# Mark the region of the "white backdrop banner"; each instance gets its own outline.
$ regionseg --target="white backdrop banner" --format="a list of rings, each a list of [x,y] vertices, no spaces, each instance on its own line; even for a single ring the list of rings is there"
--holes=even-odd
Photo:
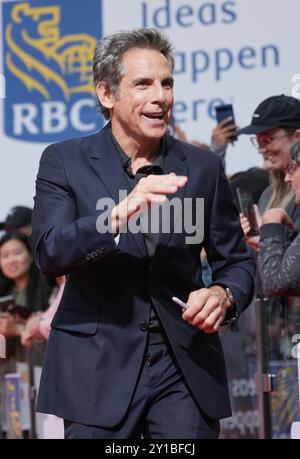
[[[1,1],[0,21],[2,33],[0,47],[0,131],[1,153],[0,184],[1,189],[0,208],[0,221],[4,218],[10,207],[17,204],[33,206],[34,184],[40,155],[47,144],[65,139],[89,134],[100,128],[103,122],[98,112],[93,91],[91,67],[92,51],[98,38],[114,31],[146,26],[159,28],[169,36],[176,50],[174,116],[189,139],[209,143],[211,132],[215,124],[214,106],[223,103],[233,103],[236,121],[241,126],[248,124],[258,103],[269,96],[283,93],[300,97],[300,70],[297,42],[294,38],[300,12],[300,0],[277,1],[269,0],[202,1],[198,0],[76,0]],[[261,164],[261,160],[245,136],[228,149],[226,170],[229,174]]]

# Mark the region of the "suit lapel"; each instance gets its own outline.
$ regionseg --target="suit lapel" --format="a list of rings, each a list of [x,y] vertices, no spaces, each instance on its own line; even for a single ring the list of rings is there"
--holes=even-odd
[[[108,193],[113,199],[116,204],[125,197],[125,191],[128,195],[130,192],[129,185],[122,167],[121,162],[116,151],[116,148],[111,138],[109,126],[106,126],[99,134],[96,138],[97,140],[92,147],[89,153],[89,157],[90,165],[104,185]],[[147,251],[143,234],[138,233],[136,234],[128,234],[129,237],[133,237],[137,245],[143,256],[147,255]],[[124,196],[119,196],[119,191],[123,190]]]
[[[107,127],[100,132],[96,143],[92,146],[89,157],[91,166],[106,188],[108,193],[114,200],[117,204],[119,201],[119,190],[126,190],[129,194],[129,187],[120,160],[118,156],[110,134],[109,128]]]

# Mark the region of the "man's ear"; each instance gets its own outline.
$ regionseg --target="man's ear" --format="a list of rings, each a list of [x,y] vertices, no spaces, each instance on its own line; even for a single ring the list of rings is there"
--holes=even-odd
[[[300,139],[300,129],[298,129],[294,132],[294,136],[296,140]]]
[[[97,84],[96,90],[98,98],[101,103],[101,105],[108,109],[108,110],[112,109],[114,104],[113,103],[114,99],[113,95],[111,91],[106,85],[105,83],[101,82]]]

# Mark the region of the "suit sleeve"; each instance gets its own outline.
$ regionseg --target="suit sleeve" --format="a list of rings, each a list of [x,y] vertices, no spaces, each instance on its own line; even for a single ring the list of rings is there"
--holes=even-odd
[[[96,228],[96,223],[99,213],[85,217],[77,218],[78,211],[75,197],[67,181],[63,160],[57,145],[52,145],[45,150],[41,158],[36,183],[36,192],[32,223],[32,233],[30,240],[35,261],[40,270],[49,277],[56,277],[66,274],[82,265],[103,257],[117,250],[112,233],[99,234]]]
[[[244,235],[242,231],[238,212],[233,202],[232,194],[221,163],[219,160],[218,172],[216,176],[215,190],[211,209],[209,231],[205,243],[205,248],[209,262],[212,268],[212,284],[219,284],[230,288],[234,296],[238,315],[242,310],[246,308],[253,298],[254,290],[255,261],[251,249],[246,245]]]

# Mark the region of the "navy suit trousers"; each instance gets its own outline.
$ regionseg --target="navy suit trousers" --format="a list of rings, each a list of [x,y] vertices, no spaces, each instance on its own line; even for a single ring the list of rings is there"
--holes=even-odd
[[[81,424],[65,420],[65,438],[70,439],[138,439],[142,438],[149,439],[217,439],[219,432],[219,422],[208,418],[202,411],[194,399],[185,382],[182,373],[177,364],[172,351],[166,343],[160,344],[149,344],[146,351],[144,361],[135,391],[127,414],[121,424],[112,429],[103,428]],[[116,381],[115,384],[122,384],[122,381]]]

